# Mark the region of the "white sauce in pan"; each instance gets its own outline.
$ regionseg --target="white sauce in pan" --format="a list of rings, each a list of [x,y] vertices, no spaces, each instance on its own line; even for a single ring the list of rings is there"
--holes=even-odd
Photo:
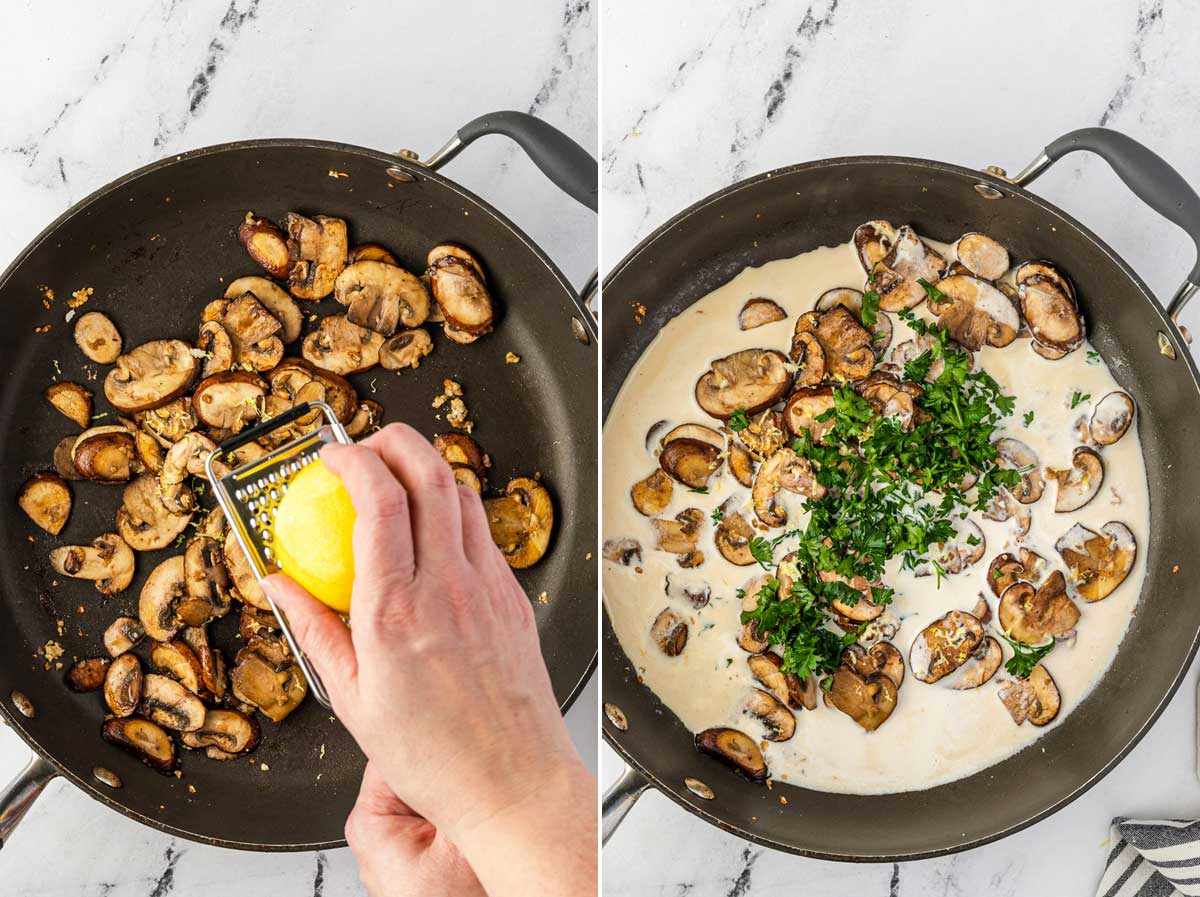
[[[892,560],[884,582],[897,591],[892,609],[902,622],[892,641],[905,657],[906,674],[894,712],[879,729],[867,733],[845,714],[820,702],[814,711],[796,710],[796,736],[784,743],[763,742],[763,724],[741,710],[748,691],[757,685],[735,640],[740,624],[737,590],[764,570],[729,564],[714,547],[710,512],[733,495],[745,498],[744,517],[753,522],[748,490],[736,482],[726,464],[709,482],[709,494],[695,494],[676,482],[670,506],[658,516],[670,518],[689,506],[705,512],[698,545],[706,561],[693,571],[679,568],[675,555],[656,550],[653,524],[633,507],[629,488],[657,468],[657,438],[646,448],[646,433],[659,420],[720,426],[695,403],[693,387],[712,359],[748,348],[788,349],[795,321],[827,288],[863,288],[864,275],[850,243],[747,269],[668,322],[637,363],[613,406],[604,433],[603,531],[605,539],[635,537],[644,548],[640,569],[604,563],[604,600],[614,628],[634,670],[692,732],[723,725],[741,729],[761,743],[772,778],[825,791],[866,794],[924,789],[970,775],[1027,746],[1064,719],[1085,698],[1110,665],[1135,610],[1144,575],[1150,510],[1147,479],[1135,423],[1118,443],[1099,449],[1105,466],[1104,487],[1088,505],[1070,514],[1053,511],[1057,484],[1048,478],[1044,496],[1032,506],[1032,530],[1017,544],[1011,522],[993,522],[971,513],[987,538],[982,561],[941,581],[899,570],[899,558]],[[907,668],[910,645],[920,630],[951,609],[971,611],[981,593],[987,594],[995,617],[996,601],[986,583],[988,564],[999,554],[1026,545],[1066,572],[1053,543],[1077,521],[1097,531],[1111,519],[1125,523],[1137,538],[1137,560],[1127,579],[1100,603],[1075,600],[1081,612],[1075,639],[1059,643],[1043,662],[1061,692],[1062,708],[1051,726],[1015,725],[996,693],[1005,669],[979,689],[959,691],[918,681]],[[1020,338],[1004,349],[986,347],[974,357],[1017,402],[1001,433],[1026,442],[1038,455],[1042,467],[1068,468],[1077,442],[1073,425],[1119,384],[1087,343],[1060,361],[1047,361],[1033,352],[1028,339]],[[664,655],[650,638],[651,623],[664,607],[674,608],[690,625],[686,649],[675,659]],[[760,296],[773,299],[787,310],[787,319],[743,332],[736,318],[746,299]],[[663,590],[668,574],[673,584],[708,584],[713,600],[697,611],[678,588],[670,596]],[[780,491],[791,525],[803,525],[802,497]],[[893,348],[913,335],[894,314]],[[1075,391],[1092,396],[1072,410],[1069,405]],[[928,241],[950,259],[951,248]],[[914,312],[932,320],[924,302]],[[1035,417],[1027,428],[1023,416],[1031,410]]]

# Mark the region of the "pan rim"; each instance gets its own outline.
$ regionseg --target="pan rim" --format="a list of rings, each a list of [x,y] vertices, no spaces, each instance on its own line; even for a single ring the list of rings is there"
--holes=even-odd
[[[864,155],[835,157],[794,164],[763,172],[706,195],[670,218],[637,243],[603,279],[602,292],[681,223],[738,193],[773,179],[805,171],[865,164],[900,166],[964,178],[1024,199],[1078,232],[1120,269],[1157,316],[1159,329],[1167,337],[1190,378],[1192,387],[1200,398],[1200,372],[1184,338],[1142,278],[1097,234],[1054,204],[997,175],[946,162],[904,156]],[[646,778],[650,786],[688,812],[731,835],[782,852],[817,859],[851,863],[891,863],[944,857],[990,844],[1021,831],[1057,813],[1105,778],[1140,742],[1159,719],[1184,680],[1200,646],[1198,629],[1167,690],[1132,736],[1104,766],[1064,796],[1037,813],[993,833],[945,847],[900,854],[854,854],[806,849],[742,829],[687,801],[676,788],[664,783],[620,743],[620,733],[605,716],[602,720],[602,738],[623,762]],[[617,639],[602,600],[602,640]],[[602,424],[607,422],[612,403],[602,394]],[[607,357],[601,355],[602,379]]]
[[[0,291],[30,256],[47,242],[67,222],[96,202],[141,178],[178,164],[223,153],[274,148],[292,148],[329,150],[361,157],[403,170],[417,178],[427,178],[454,193],[487,215],[528,249],[546,268],[570,300],[576,315],[589,334],[588,351],[598,354],[599,341],[597,324],[577,291],[556,264],[524,231],[488,202],[445,176],[416,161],[360,145],[319,139],[271,137],[226,142],[204,146],[158,159],[125,173],[97,188],[67,208],[37,234],[0,273]],[[0,699],[0,716],[31,750],[54,767],[57,776],[71,783],[87,795],[126,817],[170,835],[211,846],[258,852],[293,852],[335,849],[348,845],[345,838],[316,842],[292,843],[263,843],[216,838],[189,831],[125,806],[61,763],[23,726],[27,720],[10,707],[7,700]],[[559,708],[564,716],[582,692],[597,669],[599,656],[598,647]]]

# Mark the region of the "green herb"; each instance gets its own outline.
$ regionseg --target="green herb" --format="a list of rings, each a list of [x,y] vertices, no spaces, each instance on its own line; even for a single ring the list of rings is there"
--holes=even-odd
[[[708,490],[707,487],[700,487],[696,488],[689,488],[689,492],[693,493],[702,494],[708,494]]]
[[[1072,396],[1070,402],[1070,408],[1073,409],[1083,402],[1085,402],[1091,399],[1091,394],[1082,394],[1076,390]]]
[[[880,296],[876,290],[872,289],[865,292],[862,299],[861,308],[861,319],[864,324],[869,327],[875,326],[878,320],[878,314],[880,303]],[[871,277],[873,283],[873,271]]]
[[[739,432],[749,426],[749,421],[746,412],[744,408],[737,408],[732,413],[728,421],[728,425],[731,430],[735,432]]]
[[[1100,356],[1099,353],[1093,350],[1089,350],[1087,353],[1087,363],[1092,364],[1098,364],[1100,360]]]
[[[721,506],[717,506],[711,513],[710,517],[714,525],[719,523],[723,520],[724,514],[723,508]]]
[[[942,291],[922,277],[918,282],[924,290],[931,304],[938,304],[946,301],[947,297]]]
[[[1027,429],[1034,420],[1035,414],[1036,413],[1032,409],[1024,414],[1024,425]]]
[[[1001,633],[1001,637],[1013,648],[1014,654],[1005,664],[1005,669],[1011,674],[1022,679],[1027,679],[1035,666],[1039,664],[1043,658],[1053,650],[1055,643],[1053,639],[1044,645],[1038,646],[1032,646],[1021,641],[1012,639]]]
[[[749,546],[751,554],[757,562],[765,568],[769,567],[773,562],[774,543],[762,536],[755,535],[751,540]]]
[[[726,667],[728,667],[732,664],[733,660],[732,658],[727,658],[726,657],[725,662]]]

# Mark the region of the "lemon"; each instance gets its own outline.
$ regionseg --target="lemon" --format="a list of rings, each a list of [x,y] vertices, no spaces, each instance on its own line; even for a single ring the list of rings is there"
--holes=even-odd
[[[351,500],[340,479],[317,460],[301,470],[291,482],[276,508],[273,530],[273,545],[277,562],[282,571],[324,604],[342,613],[349,613],[354,572],[352,534],[356,516]]]

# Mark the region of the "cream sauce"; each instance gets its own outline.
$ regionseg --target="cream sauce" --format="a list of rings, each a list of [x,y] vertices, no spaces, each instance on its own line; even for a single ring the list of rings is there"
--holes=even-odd
[[[970,775],[1033,743],[1083,701],[1110,665],[1135,610],[1144,576],[1149,522],[1148,482],[1135,424],[1117,444],[1099,449],[1106,469],[1102,491],[1080,511],[1059,514],[1053,508],[1057,485],[1049,479],[1043,497],[1033,505],[1031,531],[1018,542],[1012,525],[970,515],[986,536],[986,551],[979,563],[941,581],[899,570],[899,558],[891,562],[884,582],[897,591],[891,609],[901,623],[892,641],[905,657],[906,673],[895,711],[877,731],[867,733],[842,712],[820,703],[815,711],[796,710],[796,736],[784,743],[762,742],[763,725],[741,709],[748,691],[757,685],[735,640],[740,624],[736,590],[764,571],[757,565],[742,568],[725,561],[713,544],[710,511],[734,495],[744,500],[743,515],[753,523],[748,490],[734,479],[726,464],[710,481],[708,494],[695,494],[676,482],[670,506],[659,517],[670,518],[689,506],[705,512],[698,545],[706,561],[693,571],[679,568],[675,555],[656,550],[653,524],[633,507],[629,488],[657,468],[657,437],[647,448],[647,432],[664,417],[671,426],[688,422],[719,426],[694,402],[693,387],[711,359],[756,346],[787,352],[796,316],[813,308],[818,296],[834,286],[861,289],[865,277],[850,243],[747,269],[685,310],[663,328],[633,368],[610,412],[604,434],[603,528],[605,539],[631,537],[641,542],[643,559],[637,566],[604,563],[604,601],[619,641],[640,678],[693,733],[719,724],[739,728],[761,742],[772,778],[825,791],[866,794],[924,789]],[[996,601],[986,583],[987,566],[997,554],[1026,545],[1066,572],[1053,544],[1077,522],[1097,531],[1110,519],[1126,523],[1138,541],[1137,559],[1127,579],[1102,602],[1075,601],[1082,612],[1075,638],[1058,644],[1044,662],[1059,687],[1063,705],[1051,726],[1015,725],[996,694],[1005,669],[978,689],[959,691],[918,681],[907,668],[909,649],[920,629],[951,609],[971,611],[981,593],[989,597],[995,623]],[[974,357],[1017,402],[1001,433],[1023,441],[1037,453],[1042,467],[1068,468],[1077,443],[1074,425],[1119,384],[1087,343],[1060,361],[1043,360],[1023,337],[1004,349],[986,347]],[[664,607],[674,608],[689,623],[686,649],[676,658],[665,657],[650,638],[651,623]],[[789,313],[787,319],[744,332],[737,328],[737,314],[746,300],[760,295],[775,300]],[[707,606],[696,610],[679,587],[708,585],[713,596]],[[791,526],[804,523],[800,496],[779,492]],[[888,352],[913,334],[905,323],[892,314],[895,334]],[[1069,408],[1074,391],[1092,398]],[[925,319],[933,318],[924,303],[913,311]],[[952,248],[928,241],[950,259]],[[1035,412],[1027,428],[1023,415]]]

